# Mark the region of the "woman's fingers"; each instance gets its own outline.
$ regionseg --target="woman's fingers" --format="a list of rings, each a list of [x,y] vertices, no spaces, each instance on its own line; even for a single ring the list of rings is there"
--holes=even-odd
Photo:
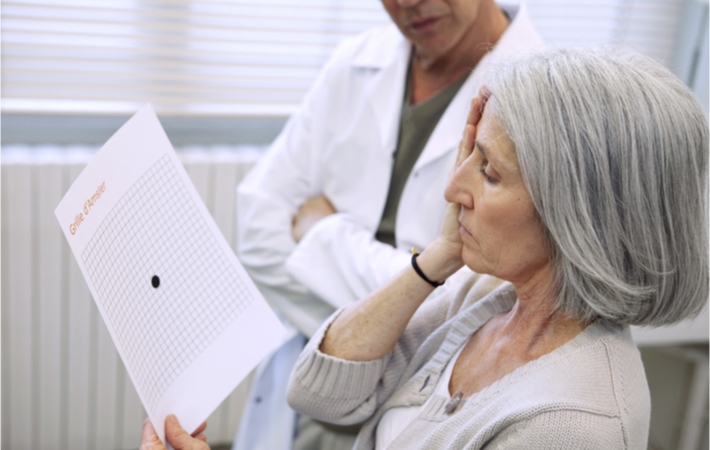
[[[472,100],[471,107],[467,119],[467,123],[476,126],[479,122],[481,118],[485,108],[486,104],[492,95],[490,90],[484,85],[480,87],[478,95]]]
[[[142,433],[141,445],[140,450],[164,450],[166,448],[160,440],[150,420],[146,419],[143,424]]]
[[[176,417],[171,414],[166,418],[165,427],[166,438],[171,445],[177,450],[208,450],[209,446],[201,439],[194,438],[185,431],[180,425]]]
[[[192,434],[193,437],[197,438],[197,436],[201,434],[206,428],[207,427],[207,423],[205,422],[203,422]]]
[[[459,226],[458,217],[460,209],[460,205],[449,202],[445,210],[445,214],[440,233],[440,237],[446,242],[454,244],[458,246],[463,245],[459,231]],[[456,256],[460,256],[460,248],[457,248],[457,251],[453,252]]]
[[[481,119],[485,106],[491,95],[490,91],[486,86],[482,86],[479,90],[479,94],[472,99],[461,141],[460,141],[455,168],[459,167],[464,160],[472,153],[475,144],[476,128]]]
[[[466,124],[476,125],[480,120],[484,103],[483,99],[478,95],[472,99],[471,106],[468,113]]]
[[[177,450],[208,450],[209,446],[206,444],[207,438],[202,432],[206,429],[207,424],[204,422],[190,435],[181,427],[177,419],[174,415],[169,415],[166,419],[165,426],[166,440]],[[166,448],[160,440],[150,420],[146,419],[143,425],[141,444],[140,450],[165,450]]]
[[[458,167],[460,167],[464,160],[470,156],[473,150],[474,144],[475,143],[476,127],[471,124],[465,124],[464,130],[462,138],[459,144],[459,148],[457,156],[455,165],[452,169],[450,176],[450,178]]]

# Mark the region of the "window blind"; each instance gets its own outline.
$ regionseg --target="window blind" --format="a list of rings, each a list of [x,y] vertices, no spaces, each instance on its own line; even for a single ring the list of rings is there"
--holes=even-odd
[[[358,0],[335,1],[325,0],[178,1],[170,0],[30,0],[2,2],[2,45],[3,111],[84,112],[126,113],[149,101],[159,113],[170,115],[216,115],[283,116],[291,112],[317,74],[324,61],[342,39],[386,22],[387,18],[379,2]]]
[[[2,113],[84,114],[129,114],[149,101],[161,116],[285,117],[293,112],[328,56],[341,40],[390,21],[378,0],[3,0],[1,22],[2,44]],[[600,0],[593,2],[570,0],[528,0],[528,10],[541,35],[552,45],[624,44],[648,54],[667,64],[671,64],[684,0]]]
[[[555,46],[615,45],[633,49],[646,54],[669,66],[673,64],[685,0],[599,0],[594,2],[574,0],[528,0],[528,5],[531,19],[545,40]]]

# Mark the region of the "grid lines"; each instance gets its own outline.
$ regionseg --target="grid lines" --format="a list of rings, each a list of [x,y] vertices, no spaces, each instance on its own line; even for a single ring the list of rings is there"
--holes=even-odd
[[[83,260],[101,303],[126,358],[125,364],[132,370],[138,389],[147,403],[146,408],[154,409],[167,388],[221,333],[251,303],[252,298],[194,203],[169,156],[165,155],[148,170],[123,196],[103,221],[82,253]],[[151,278],[157,275],[161,284],[155,289],[151,284]]]

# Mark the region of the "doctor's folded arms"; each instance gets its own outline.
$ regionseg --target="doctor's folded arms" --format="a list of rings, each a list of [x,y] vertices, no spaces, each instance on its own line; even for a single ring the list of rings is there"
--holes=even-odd
[[[698,314],[708,299],[707,173],[708,165],[708,124],[691,92],[664,67],[645,56],[613,50],[554,50],[510,60],[491,73],[471,105],[457,159],[444,194],[448,203],[440,235],[392,280],[362,300],[339,309],[315,333],[299,358],[289,384],[288,401],[295,410],[321,421],[341,425],[361,424],[355,449],[646,449],[650,415],[650,397],[642,363],[629,331],[629,325],[663,326]]]

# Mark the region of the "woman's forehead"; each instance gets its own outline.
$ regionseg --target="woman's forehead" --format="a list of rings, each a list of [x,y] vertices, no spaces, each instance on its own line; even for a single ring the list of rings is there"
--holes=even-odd
[[[517,157],[514,144],[505,131],[500,120],[495,107],[489,109],[490,103],[487,104],[476,130],[476,144],[479,149],[494,166],[511,170],[518,171],[518,166]]]

